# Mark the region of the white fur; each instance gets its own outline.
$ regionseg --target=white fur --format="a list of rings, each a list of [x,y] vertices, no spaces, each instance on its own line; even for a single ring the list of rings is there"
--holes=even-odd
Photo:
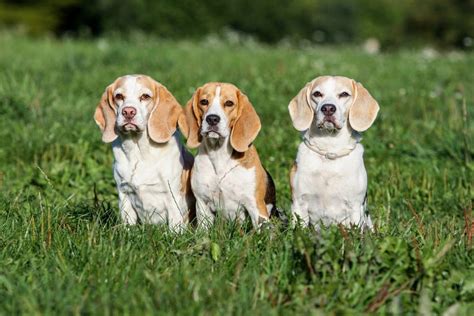
[[[125,96],[125,100],[117,102],[118,111],[116,124],[119,129],[124,120],[121,114],[121,109],[126,106],[132,106],[138,110],[134,121],[140,132],[132,135],[125,132],[118,137],[112,144],[113,153],[115,158],[113,166],[114,176],[119,194],[119,207],[123,221],[127,224],[134,224],[138,222],[155,224],[160,223],[168,223],[170,228],[181,228],[185,224],[188,207],[185,196],[181,189],[181,176],[184,164],[183,157],[185,149],[180,142],[178,131],[166,144],[158,144],[151,141],[148,136],[146,127],[150,108],[149,100],[140,101],[140,97],[144,92],[153,97],[152,92],[137,82],[135,76],[127,76],[124,84],[114,91],[114,95],[121,93]]]
[[[340,223],[347,226],[354,225],[364,228],[372,228],[372,222],[366,211],[367,174],[365,168],[363,158],[364,147],[359,143],[360,135],[351,128],[347,118],[348,111],[353,97],[338,97],[342,91],[352,92],[333,78],[329,78],[313,89],[311,94],[318,90],[324,95],[321,97],[311,97],[312,105],[316,114],[310,128],[302,134],[309,142],[316,145],[319,150],[330,153],[351,153],[335,159],[330,159],[313,150],[304,143],[299,145],[296,161],[297,168],[292,181],[292,212],[300,218],[304,224],[318,226],[321,222],[325,225]],[[336,110],[334,117],[337,127],[333,123],[323,122],[322,104],[335,104]]]
[[[255,167],[247,169],[231,158],[232,150],[229,141],[229,137],[226,138],[217,140],[211,139],[203,139],[208,144],[201,144],[198,154],[195,158],[191,181],[192,188],[197,200],[196,205],[196,212],[198,224],[206,226],[212,223],[217,212],[218,212],[228,219],[241,221],[246,217],[246,210],[252,221],[254,227],[258,227],[259,217],[259,212],[257,206],[255,194],[256,188]]]
[[[203,120],[202,125],[201,134],[203,137],[216,138],[224,138],[230,135],[230,130],[228,127],[228,120],[226,115],[222,107],[220,100],[221,87],[217,85],[216,89],[216,93],[214,98]],[[216,115],[220,117],[220,121],[217,125],[217,133],[213,131],[209,131],[212,127],[211,128],[205,119],[210,115]]]
[[[118,87],[113,93],[114,96],[121,94],[125,97],[124,100],[117,100],[116,104],[117,106],[117,110],[116,114],[117,118],[116,124],[119,129],[123,127],[126,121],[121,111],[126,107],[131,107],[135,109],[137,113],[131,122],[137,126],[138,130],[143,131],[146,127],[148,116],[148,108],[153,97],[153,92],[146,87],[137,82],[137,77],[128,75],[125,78],[124,84]],[[148,100],[140,101],[140,96],[146,93],[152,97]]]
[[[323,127],[329,130],[340,129],[346,124],[347,118],[347,112],[352,101],[353,97],[350,90],[342,85],[334,78],[329,78],[321,83],[321,84],[312,88],[311,95],[311,99],[314,111],[316,114],[316,123],[318,127],[324,124],[324,116],[322,110],[322,106],[326,104],[332,104],[336,106],[336,111],[334,115],[335,122],[337,126],[333,126],[330,122]],[[312,94],[317,91],[323,92],[323,97],[316,97]],[[345,92],[349,93],[349,97],[339,97],[340,92]]]
[[[176,134],[164,145],[151,143],[147,135],[143,134],[136,139],[123,139],[117,138],[112,144],[115,161],[113,167],[114,175],[119,193],[119,205],[123,221],[127,224],[136,224],[139,218],[141,222],[154,224],[161,223],[168,223],[171,228],[183,226],[188,209],[185,197],[181,190],[181,177],[184,163],[182,158],[184,149],[180,143],[178,134]]]

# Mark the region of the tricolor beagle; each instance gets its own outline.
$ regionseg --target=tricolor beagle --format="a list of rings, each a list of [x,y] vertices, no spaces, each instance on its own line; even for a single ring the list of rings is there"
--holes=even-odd
[[[261,127],[260,119],[246,95],[233,85],[226,83],[208,83],[196,90],[193,96],[186,105],[185,112],[188,127],[187,134],[187,145],[192,148],[200,147],[192,170],[191,183],[192,189],[196,198],[196,212],[198,224],[204,226],[211,224],[218,212],[228,219],[243,220],[247,213],[250,217],[253,225],[256,229],[261,222],[267,220],[276,209],[275,202],[275,187],[271,177],[261,164],[257,151],[252,143],[255,139]]]
[[[323,76],[315,79],[308,83],[291,101],[288,106],[293,125],[297,130],[302,132],[303,141],[299,146],[295,163],[290,174],[290,180],[292,191],[292,213],[298,217],[305,225],[309,224],[318,226],[320,222],[326,225],[334,223],[340,223],[346,225],[356,225],[362,228],[372,229],[372,223],[366,209],[367,197],[367,175],[363,160],[363,147],[360,143],[361,138],[360,133],[366,130],[373,124],[379,110],[379,105],[362,85],[349,78],[334,76]]]
[[[193,157],[180,142],[180,136],[176,129],[179,120],[184,121],[182,109],[174,97],[163,85],[144,75],[128,75],[119,78],[107,87],[96,109],[94,117],[102,132],[102,140],[107,143],[111,143],[115,160],[113,165],[114,177],[117,185],[121,217],[126,224],[147,223],[167,223],[171,229],[182,228],[194,214],[194,198],[190,189],[190,172],[193,162]]]

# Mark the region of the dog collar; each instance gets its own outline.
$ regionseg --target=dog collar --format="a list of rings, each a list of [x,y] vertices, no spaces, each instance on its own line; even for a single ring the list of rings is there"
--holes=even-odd
[[[311,142],[307,137],[304,137],[303,140],[304,144],[311,150],[316,153],[326,158],[326,159],[333,160],[349,155],[356,147],[359,142],[357,140],[351,148],[348,148],[339,152],[335,153],[336,152],[330,152],[321,150],[318,146],[312,143]]]

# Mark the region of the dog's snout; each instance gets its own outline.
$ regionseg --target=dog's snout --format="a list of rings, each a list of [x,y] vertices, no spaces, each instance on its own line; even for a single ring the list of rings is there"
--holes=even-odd
[[[325,116],[329,116],[333,115],[336,111],[336,106],[332,104],[324,104],[321,108],[321,110]]]
[[[210,126],[214,126],[218,124],[220,122],[220,118],[219,116],[214,114],[211,114],[206,117],[206,121]]]
[[[135,108],[131,107],[124,107],[122,110],[122,114],[125,118],[126,119],[130,120],[134,118],[137,112]]]

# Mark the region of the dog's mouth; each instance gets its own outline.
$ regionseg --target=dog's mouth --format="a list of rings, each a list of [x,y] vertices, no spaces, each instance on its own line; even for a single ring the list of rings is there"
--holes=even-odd
[[[208,138],[222,138],[223,136],[220,131],[219,131],[217,127],[210,127],[204,132],[204,136]]]
[[[340,130],[342,127],[337,122],[334,116],[325,116],[321,123],[318,126],[318,128],[322,129],[333,130]]]
[[[140,129],[137,124],[135,124],[131,122],[128,122],[124,124],[120,128],[122,132],[127,133],[140,132]]]

